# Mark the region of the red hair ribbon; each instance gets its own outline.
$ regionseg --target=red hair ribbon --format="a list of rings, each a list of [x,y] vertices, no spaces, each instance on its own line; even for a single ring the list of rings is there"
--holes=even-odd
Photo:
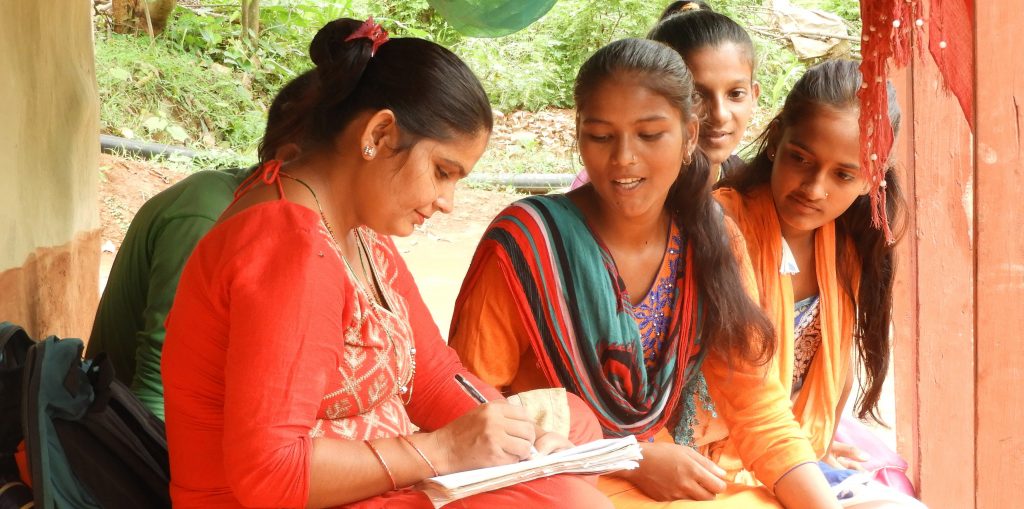
[[[382,28],[379,24],[375,22],[371,15],[359,28],[345,39],[346,42],[356,39],[365,37],[372,40],[371,57],[374,55],[379,47],[389,40],[387,31]]]

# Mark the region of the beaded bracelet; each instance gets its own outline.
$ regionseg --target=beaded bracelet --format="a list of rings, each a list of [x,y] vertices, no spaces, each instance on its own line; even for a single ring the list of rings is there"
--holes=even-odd
[[[435,467],[427,457],[410,439],[403,435],[399,435],[399,438],[406,442],[422,459],[427,465],[430,469],[434,476],[434,477],[438,477],[440,475],[438,471]]]
[[[395,479],[390,469],[385,461],[383,457],[380,453],[369,440],[364,440],[364,442],[368,447],[377,459],[384,469],[392,485],[392,490],[397,492],[398,487]]]

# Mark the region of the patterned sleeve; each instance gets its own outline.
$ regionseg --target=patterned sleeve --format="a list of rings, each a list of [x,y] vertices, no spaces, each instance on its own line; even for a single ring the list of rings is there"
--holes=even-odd
[[[412,400],[407,406],[407,411],[413,423],[426,431],[432,431],[442,427],[478,405],[455,384],[454,375],[461,372],[490,400],[502,399],[500,393],[474,376],[463,366],[455,352],[444,342],[439,329],[424,301],[410,271],[391,240],[381,237],[391,254],[396,272],[394,282],[394,290],[405,299],[408,310],[408,318],[416,346],[416,371],[414,379]]]

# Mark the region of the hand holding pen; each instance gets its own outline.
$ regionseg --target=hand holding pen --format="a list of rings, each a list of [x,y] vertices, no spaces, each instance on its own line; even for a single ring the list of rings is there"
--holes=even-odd
[[[474,399],[478,404],[486,404],[488,401],[465,377],[460,374],[456,373],[454,377],[456,381],[468,395]],[[531,442],[530,449],[530,457],[532,458],[540,454]]]

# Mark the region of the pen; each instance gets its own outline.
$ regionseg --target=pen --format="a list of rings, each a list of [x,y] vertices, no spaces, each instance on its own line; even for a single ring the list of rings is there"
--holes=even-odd
[[[456,381],[469,396],[474,399],[477,403],[482,404],[487,403],[487,399],[464,377],[457,372],[454,376]],[[539,453],[531,443],[530,449],[531,453],[531,458],[537,456]]]
[[[456,382],[460,384],[464,391],[479,404],[487,403],[486,398],[464,377],[456,372],[455,377]]]

